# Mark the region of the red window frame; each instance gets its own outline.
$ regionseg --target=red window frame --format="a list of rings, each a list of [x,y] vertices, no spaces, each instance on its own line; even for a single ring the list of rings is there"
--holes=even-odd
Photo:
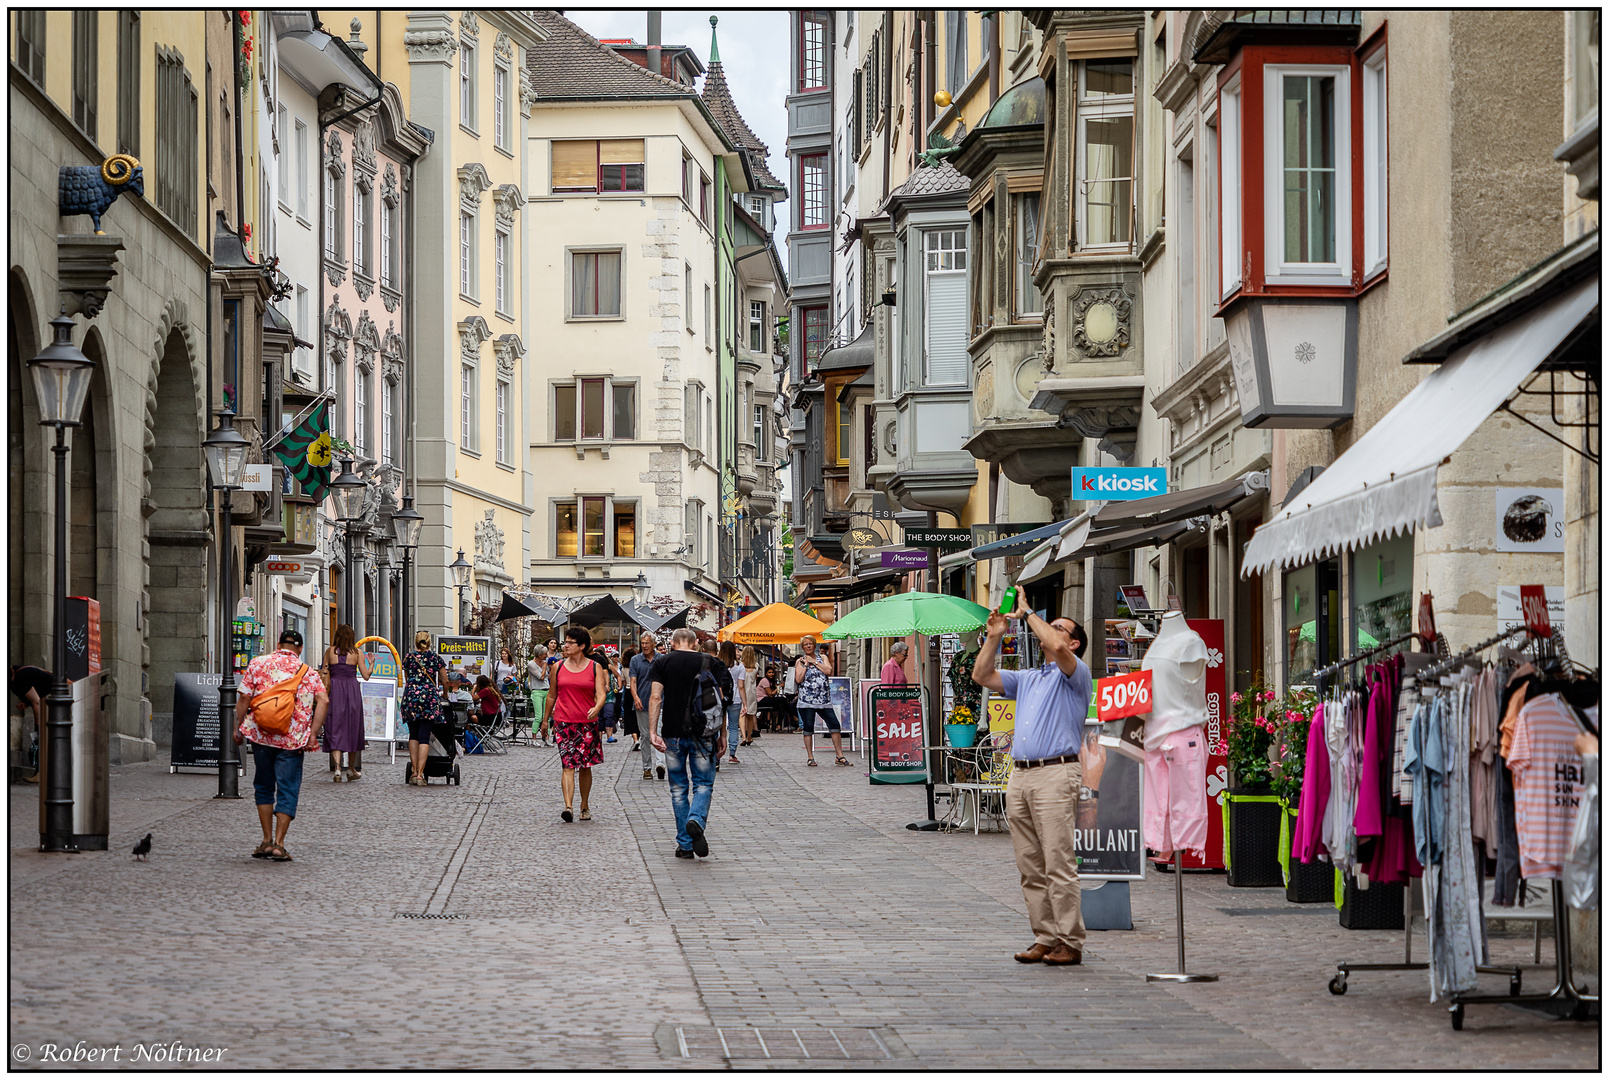
[[[802,231],[828,228],[830,224],[829,217],[829,192],[828,153],[823,152],[799,156],[800,226]],[[813,192],[809,181],[812,170],[819,175],[819,182]],[[821,220],[812,224],[810,219],[813,206],[818,211]]]
[[[644,191],[644,180],[645,166],[641,163],[619,163],[607,165],[598,164],[597,192],[602,193],[614,193],[618,192],[639,193]],[[620,187],[605,187],[604,179],[610,170],[618,170]],[[636,178],[636,186],[626,186],[628,182],[626,170],[635,168],[641,171]]]
[[[826,14],[816,11],[799,11],[798,88],[800,92],[827,89],[828,22]],[[819,29],[820,39],[814,50],[809,45],[807,37],[812,26]],[[816,55],[815,65],[818,69],[819,81],[812,82],[810,78],[810,58],[813,51]]]

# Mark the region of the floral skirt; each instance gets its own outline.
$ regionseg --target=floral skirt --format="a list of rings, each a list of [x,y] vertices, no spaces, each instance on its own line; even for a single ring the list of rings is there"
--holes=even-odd
[[[601,764],[603,760],[602,738],[595,722],[561,723],[555,725],[557,741],[562,767],[567,770],[590,768]]]

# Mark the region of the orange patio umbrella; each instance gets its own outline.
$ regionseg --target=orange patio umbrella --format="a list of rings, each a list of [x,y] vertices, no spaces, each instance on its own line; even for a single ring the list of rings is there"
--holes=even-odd
[[[717,631],[717,640],[750,645],[797,645],[803,636],[812,635],[819,638],[829,625],[794,607],[780,602],[771,604],[733,622]]]

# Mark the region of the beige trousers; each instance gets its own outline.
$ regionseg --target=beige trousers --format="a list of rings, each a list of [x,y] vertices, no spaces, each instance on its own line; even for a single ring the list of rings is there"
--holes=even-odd
[[[1074,762],[1011,771],[1006,794],[1006,812],[1030,922],[1036,941],[1048,947],[1061,943],[1082,951],[1085,934],[1075,847],[1076,819],[1081,787],[1081,764]]]

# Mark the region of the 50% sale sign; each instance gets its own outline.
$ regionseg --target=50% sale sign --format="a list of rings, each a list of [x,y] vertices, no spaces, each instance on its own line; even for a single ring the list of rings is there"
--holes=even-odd
[[[1098,683],[1097,718],[1101,722],[1149,713],[1152,708],[1152,674],[1148,669],[1119,676],[1101,679]]]

